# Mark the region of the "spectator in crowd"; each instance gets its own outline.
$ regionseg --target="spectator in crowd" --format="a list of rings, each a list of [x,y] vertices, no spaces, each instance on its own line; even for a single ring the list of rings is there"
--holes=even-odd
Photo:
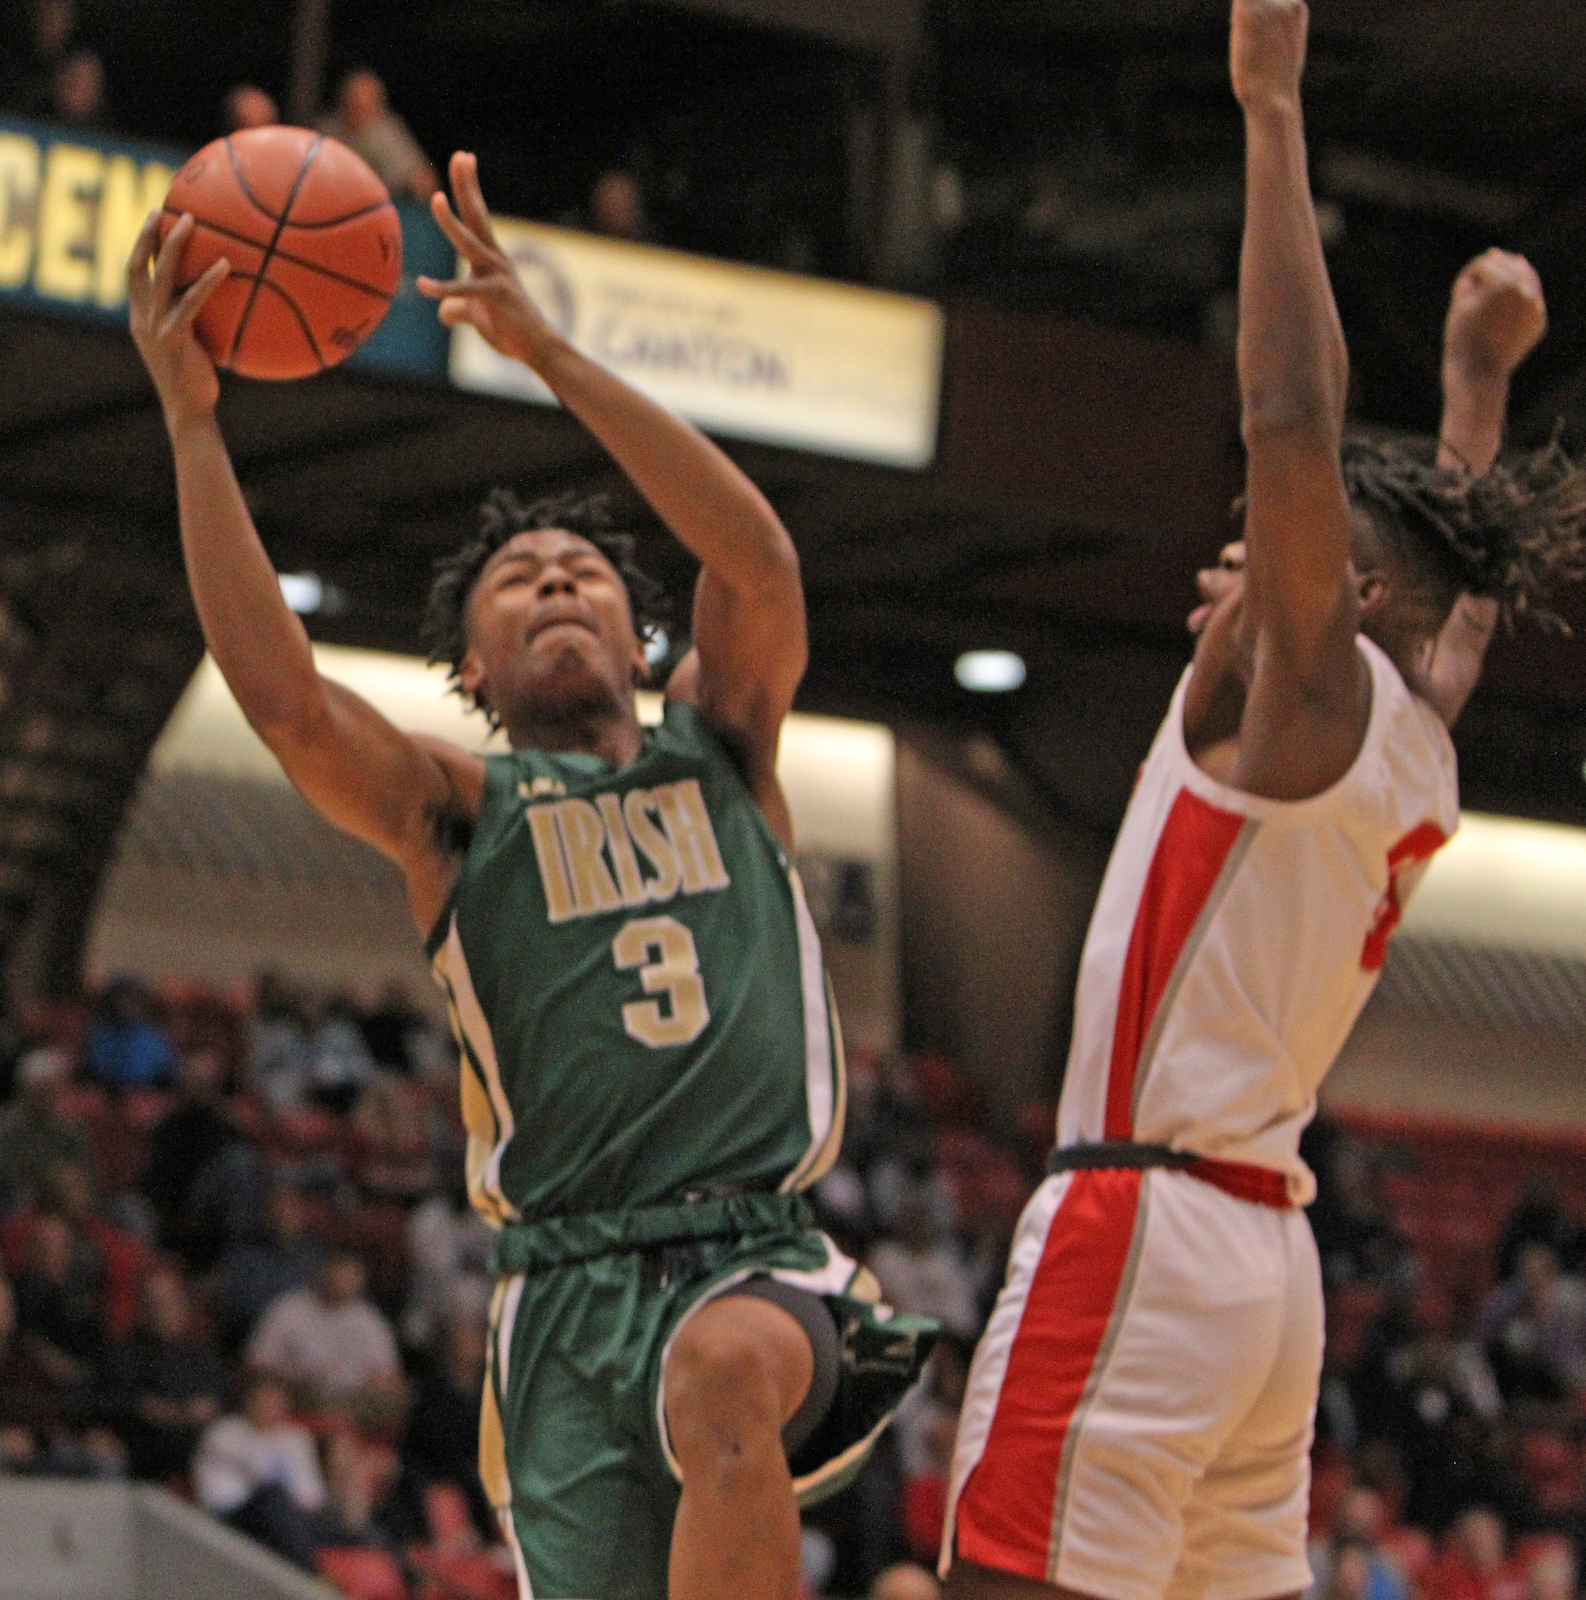
[[[78,15],[75,0],[22,0],[5,19],[7,27],[16,26],[17,55],[5,85],[6,98],[13,107],[29,114],[43,116],[49,113],[55,69],[69,52],[77,33]],[[17,10],[26,12],[25,21],[12,22]]]
[[[306,1206],[299,1188],[287,1178],[278,1176],[267,1190],[262,1223],[256,1234],[235,1240],[221,1257],[216,1276],[215,1300],[223,1339],[229,1349],[241,1348],[270,1304],[283,1295],[312,1287],[327,1255],[322,1244],[308,1235]]]
[[[400,116],[390,109],[384,82],[368,68],[356,68],[341,80],[334,112],[320,120],[320,129],[355,151],[368,163],[392,193],[426,201],[438,187],[437,173]]]
[[[1526,1566],[1526,1600],[1577,1600],[1576,1562],[1570,1547],[1564,1541],[1555,1541],[1537,1553]]]
[[[1404,1577],[1382,1551],[1380,1541],[1389,1517],[1381,1496],[1368,1486],[1354,1486],[1345,1493],[1335,1513],[1332,1540],[1313,1541],[1309,1554],[1314,1580],[1311,1595],[1325,1597],[1348,1593],[1356,1600],[1410,1600],[1410,1591]]]
[[[143,1190],[157,1218],[162,1245],[180,1254],[193,1271],[213,1267],[227,1238],[245,1234],[262,1207],[263,1174],[256,1148],[225,1112],[222,1100],[225,1072],[221,1057],[209,1046],[184,1050],[177,1063],[176,1094],[170,1109],[153,1130]]]
[[[159,1482],[186,1474],[202,1431],[220,1415],[229,1385],[224,1366],[210,1344],[195,1336],[188,1292],[179,1270],[171,1266],[157,1266],[145,1276],[138,1319],[131,1334],[111,1351],[106,1366],[106,1386],[114,1409],[115,1427],[127,1449],[129,1473],[134,1477]]]
[[[409,1082],[389,1071],[377,1072],[358,1101],[351,1120],[354,1174],[359,1190],[366,1198],[411,1204],[434,1192],[437,1179],[431,1139],[420,1091]]]
[[[487,1268],[494,1234],[468,1202],[462,1173],[459,1169],[443,1192],[431,1196],[414,1208],[408,1220],[408,1298],[400,1321],[404,1340],[416,1350],[430,1350],[441,1324],[450,1314],[484,1314],[494,1285]]]
[[[643,190],[636,176],[626,168],[614,167],[603,171],[596,179],[591,189],[589,203],[589,222],[591,231],[615,239],[641,242],[653,239],[645,203]]]
[[[35,1220],[29,1234],[25,1262],[16,1282],[18,1324],[25,1347],[63,1401],[84,1394],[95,1377],[106,1346],[106,1331],[99,1298],[102,1264],[61,1216],[46,1213]]]
[[[175,1051],[166,1032],[155,1022],[147,989],[137,979],[124,975],[113,980],[103,992],[85,1047],[86,1065],[94,1077],[112,1091],[156,1086],[170,1079],[176,1067]]]
[[[884,1300],[898,1310],[937,1318],[948,1332],[972,1339],[979,1331],[978,1316],[968,1272],[954,1239],[942,1229],[928,1197],[919,1191],[908,1193],[898,1208],[895,1238],[881,1240],[870,1253],[868,1264],[880,1284]]]
[[[1357,1537],[1343,1535],[1333,1541],[1329,1551],[1326,1582],[1315,1587],[1312,1592],[1323,1600],[1372,1600],[1373,1552],[1369,1543]]]
[[[277,1373],[298,1388],[310,1404],[335,1406],[387,1396],[401,1387],[396,1340],[383,1315],[365,1297],[365,1268],[360,1256],[346,1249],[329,1254],[310,1289],[289,1291],[270,1304],[246,1348],[248,1366]]]
[[[1547,1172],[1536,1172],[1527,1177],[1517,1201],[1504,1223],[1497,1251],[1497,1275],[1500,1283],[1507,1283],[1515,1276],[1524,1247],[1533,1243],[1545,1244],[1553,1250],[1561,1268],[1568,1273],[1577,1273],[1586,1261],[1586,1230],[1565,1206],[1556,1181]]]
[[[885,1569],[876,1577],[869,1591],[869,1600],[940,1600],[941,1587],[929,1569],[916,1563],[899,1563]]]
[[[229,90],[223,105],[223,119],[227,133],[275,125],[280,121],[279,108],[274,98],[261,88],[251,83],[242,83]]]
[[[1342,1137],[1332,1144],[1325,1188],[1312,1210],[1311,1220],[1326,1283],[1361,1282],[1383,1285],[1390,1284],[1407,1256],[1405,1242],[1393,1224],[1377,1190],[1376,1175],[1366,1155],[1354,1141]]]
[[[63,1226],[70,1243],[74,1282],[91,1282],[103,1323],[110,1335],[117,1338],[129,1330],[136,1312],[138,1287],[146,1264],[146,1250],[139,1238],[107,1220],[97,1211],[95,1179],[88,1165],[63,1160],[49,1171],[35,1201],[0,1224],[0,1251],[13,1271],[21,1270],[31,1253],[34,1232],[46,1217]]]
[[[1505,1402],[1561,1402],[1586,1384],[1586,1285],[1561,1273],[1558,1256],[1551,1244],[1533,1241],[1521,1247],[1513,1280],[1494,1290],[1482,1317],[1481,1334]]]
[[[271,1108],[278,1111],[299,1105],[306,1095],[309,1079],[309,1042],[301,1007],[293,990],[278,974],[268,972],[261,974],[256,983],[253,1010],[247,1023],[248,1085]]]
[[[1525,1600],[1527,1583],[1523,1564],[1510,1554],[1504,1521],[1494,1510],[1482,1504],[1468,1508],[1459,1518],[1432,1578],[1432,1587],[1439,1600]]]
[[[50,119],[82,132],[110,133],[114,131],[114,122],[108,106],[104,62],[98,52],[85,46],[71,50],[56,66],[51,78],[51,93],[48,114]]]
[[[435,1357],[427,1362],[417,1388],[402,1452],[407,1496],[412,1500],[421,1499],[423,1489],[434,1484],[451,1484],[466,1497],[479,1537],[488,1542],[496,1536],[496,1520],[478,1476],[480,1408],[486,1356],[486,1324],[470,1314],[449,1315],[443,1323]]]
[[[115,1477],[123,1471],[124,1459],[118,1439],[96,1423],[103,1405],[92,1387],[74,1376],[67,1382],[51,1350],[42,1346],[37,1336],[23,1332],[11,1282],[0,1276],[0,1473],[28,1473],[37,1475],[98,1478]]]
[[[308,1098],[338,1114],[345,1114],[354,1105],[373,1077],[374,1066],[357,1020],[356,1014],[345,994],[329,997],[308,1032]]]
[[[255,1372],[246,1383],[239,1412],[219,1418],[203,1433],[193,1465],[194,1490],[199,1503],[207,1510],[305,1570],[315,1571],[315,1555],[323,1540],[324,1518],[329,1498],[313,1439],[305,1428],[290,1421],[290,1396],[286,1385],[271,1373]]]
[[[36,1355],[34,1347],[21,1333],[15,1293],[9,1280],[0,1275],[0,1471],[24,1470],[37,1462],[46,1431],[63,1421],[59,1387]]]
[[[0,1109],[0,1216],[37,1197],[51,1169],[61,1162],[87,1164],[90,1152],[83,1130],[60,1113],[60,1096],[71,1075],[71,1060],[64,1050],[39,1047],[24,1054],[17,1070],[18,1093],[9,1104]]]
[[[416,1057],[424,1049],[424,1036],[427,1032],[426,1018],[415,1006],[406,984],[397,978],[383,988],[374,1008],[364,1014],[360,1020],[360,1025],[370,1057],[378,1068],[404,1075],[412,1074],[419,1065]]]

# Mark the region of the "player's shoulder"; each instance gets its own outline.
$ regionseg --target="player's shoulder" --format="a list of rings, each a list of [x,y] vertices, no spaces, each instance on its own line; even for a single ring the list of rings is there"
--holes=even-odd
[[[1366,742],[1357,765],[1370,782],[1388,787],[1417,806],[1446,813],[1450,827],[1457,818],[1457,759],[1448,726],[1435,708],[1412,689],[1390,657],[1372,641],[1362,636],[1359,646],[1372,672],[1373,709]]]

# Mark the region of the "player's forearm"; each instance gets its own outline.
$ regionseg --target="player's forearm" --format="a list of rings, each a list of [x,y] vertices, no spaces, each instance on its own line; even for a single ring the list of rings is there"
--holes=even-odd
[[[170,419],[175,458],[182,543],[189,582],[207,646],[250,723],[261,730],[299,723],[317,698],[319,684],[307,633],[283,600],[276,573],[254,527],[213,413]]]
[[[1442,370],[1444,405],[1437,464],[1446,469],[1484,474],[1493,466],[1501,449],[1509,395],[1509,378],[1501,373],[1473,371],[1461,363],[1446,358]]]
[[[1348,357],[1328,278],[1308,179],[1302,115],[1297,96],[1267,99],[1245,108],[1247,143],[1247,212],[1241,263],[1238,361],[1243,411],[1242,426],[1247,443],[1279,433],[1309,433],[1336,442],[1341,435],[1348,379]]]
[[[559,339],[536,352],[532,365],[562,403],[601,442],[663,522],[700,562],[732,589],[748,591],[797,582],[798,562],[792,542],[776,513],[757,488],[720,449],[689,424],[565,342]]]

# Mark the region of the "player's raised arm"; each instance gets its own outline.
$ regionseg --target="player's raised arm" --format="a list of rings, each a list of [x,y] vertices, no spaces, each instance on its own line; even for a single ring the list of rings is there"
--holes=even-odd
[[[1539,277],[1525,257],[1493,248],[1466,265],[1453,286],[1445,327],[1442,372],[1444,405],[1437,464],[1447,470],[1481,476],[1495,465],[1503,440],[1511,377],[1545,334],[1548,314]],[[1478,683],[1499,616],[1499,602],[1494,598],[1467,594],[1457,599],[1415,687],[1452,727]]]
[[[1302,0],[1235,0],[1232,13],[1231,62],[1233,86],[1244,115],[1247,143],[1247,211],[1241,268],[1238,360],[1247,458],[1247,581],[1243,625],[1249,659],[1249,699],[1240,737],[1238,784],[1255,793],[1290,799],[1317,793],[1344,773],[1357,752],[1369,709],[1369,682],[1354,645],[1359,612],[1350,574],[1349,515],[1339,458],[1348,376],[1347,356],[1328,278],[1309,185],[1300,95],[1308,14]]]
[[[416,918],[426,930],[444,902],[456,867],[439,841],[456,834],[450,820],[475,805],[483,767],[478,758],[408,737],[354,693],[318,675],[306,631],[282,598],[276,573],[253,525],[216,420],[218,375],[192,330],[200,308],[227,273],[220,261],[180,296],[175,292],[179,257],[193,226],[189,217],[176,224],[156,256],[157,214],[146,223],[128,266],[132,334],[158,391],[175,457],[182,543],[188,578],[207,645],[245,715],[302,793],[329,820],[392,856],[406,873]]]
[[[498,351],[528,364],[605,447],[670,530],[703,563],[694,614],[699,704],[712,721],[740,736],[758,787],[772,779],[778,733],[807,661],[806,625],[797,554],[778,516],[746,476],[697,430],[577,351],[540,316],[495,238],[471,154],[458,152],[449,166],[456,213],[440,193],[431,202],[437,221],[470,269],[467,276],[450,282],[419,279],[420,289],[440,301],[439,316],[447,324],[471,323]]]

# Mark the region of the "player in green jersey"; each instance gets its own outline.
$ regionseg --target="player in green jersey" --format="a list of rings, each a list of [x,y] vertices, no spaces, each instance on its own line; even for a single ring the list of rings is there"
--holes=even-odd
[[[207,644],[250,722],[318,811],[397,862],[446,991],[461,1048],[470,1194],[499,1232],[490,1364],[481,1429],[481,1472],[515,1552],[524,1600],[785,1600],[797,1590],[799,1502],[841,1485],[859,1466],[928,1352],[932,1325],[878,1308],[872,1283],[816,1230],[801,1192],[836,1157],[843,1115],[841,1049],[818,942],[792,866],[790,816],[774,772],[779,733],[807,661],[798,561],[785,529],[749,481],[699,433],[575,351],[539,315],[495,240],[472,155],[457,154],[434,215],[469,270],[454,282],[419,281],[446,325],[472,324],[499,352],[524,361],[595,435],[702,568],[694,600],[693,648],[671,680],[663,725],[644,730],[635,715],[648,588],[631,566],[630,547],[587,507],[492,496],[478,534],[439,575],[429,609],[434,644],[458,685],[506,731],[512,753],[488,759],[395,729],[365,701],[322,677],[253,527],[216,422],[217,374],[192,332],[195,314],[226,273],[223,262],[182,292],[176,268],[193,222],[183,218],[156,254],[156,217],[144,228],[129,268],[132,332],[157,387],[175,454],[184,558]]]

